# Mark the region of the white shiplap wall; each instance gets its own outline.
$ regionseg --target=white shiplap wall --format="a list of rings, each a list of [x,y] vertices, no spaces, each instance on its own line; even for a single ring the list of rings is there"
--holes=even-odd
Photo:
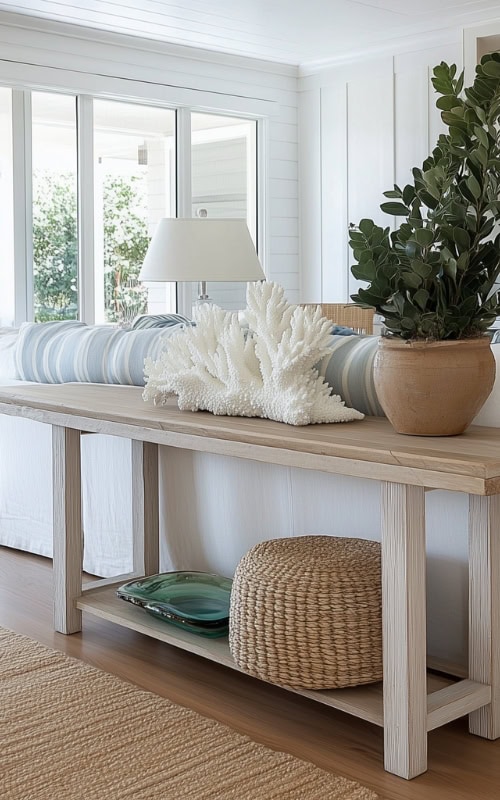
[[[30,86],[177,106],[190,106],[200,110],[254,117],[264,121],[259,153],[263,179],[259,188],[260,210],[260,229],[264,236],[264,246],[259,249],[267,277],[282,282],[292,303],[299,300],[297,125],[297,69],[291,66],[221,54],[186,47],[170,45],[12,14],[0,12],[0,85]]]
[[[411,179],[410,168],[420,164],[435,144],[442,125],[430,79],[433,67],[442,60],[462,65],[461,39],[458,32],[441,45],[396,55],[389,55],[354,62],[301,78],[299,82],[300,186],[302,297],[304,301],[344,302],[357,287],[349,268],[352,262],[348,246],[348,225],[367,216],[380,224],[392,225],[393,219],[380,211],[384,191]]]

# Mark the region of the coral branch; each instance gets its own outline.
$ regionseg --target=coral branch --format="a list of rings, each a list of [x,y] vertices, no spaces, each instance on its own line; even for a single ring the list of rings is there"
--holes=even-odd
[[[215,414],[263,417],[296,425],[315,423],[349,421],[363,418],[363,414],[347,407],[318,373],[316,365],[329,352],[331,323],[321,315],[321,309],[288,305],[283,288],[274,282],[248,284],[246,316],[250,331],[244,332],[235,315],[208,304],[200,306],[195,313],[196,326],[184,329],[166,340],[166,347],[157,361],[147,360],[145,366],[147,381],[142,397],[162,406],[169,396],[177,395],[180,410],[207,410]]]

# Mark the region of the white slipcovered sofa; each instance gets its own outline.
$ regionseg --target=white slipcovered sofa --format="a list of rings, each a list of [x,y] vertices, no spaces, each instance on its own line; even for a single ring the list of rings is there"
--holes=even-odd
[[[314,533],[380,539],[378,482],[162,447],[160,448],[161,569],[201,569],[231,575],[239,559],[252,545],[263,539]],[[24,419],[0,415],[0,544],[49,557],[52,553],[51,426]],[[467,592],[467,497],[459,493],[436,491],[427,494],[428,558],[428,646],[433,657],[455,664],[466,664]],[[110,576],[131,570],[130,443],[125,439],[96,435],[82,437],[83,521],[85,537],[85,569],[95,575]],[[348,402],[366,412],[381,413],[369,381],[361,388],[358,376],[371,374],[365,365],[361,371],[351,368],[362,351],[374,352],[373,338],[335,337],[332,360],[325,366],[327,376]],[[29,325],[18,332],[0,328],[0,384],[13,385],[49,375],[57,382],[58,374],[46,351],[38,352],[39,360],[28,358],[22,346]],[[500,426],[500,383],[497,379],[492,395],[476,419],[477,424]],[[156,352],[166,331],[161,329],[150,332],[149,348]],[[108,373],[109,382],[122,382],[118,364],[116,373]],[[59,377],[64,377],[64,357],[59,355]],[[492,346],[497,361],[500,357],[500,343]],[[95,351],[87,340],[87,352]],[[100,353],[105,364],[106,347]],[[72,335],[70,324],[65,337]]]

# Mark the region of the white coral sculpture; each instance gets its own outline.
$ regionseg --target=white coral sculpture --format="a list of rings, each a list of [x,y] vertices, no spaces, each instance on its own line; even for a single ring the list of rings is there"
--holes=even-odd
[[[186,328],[167,339],[165,348],[156,362],[146,358],[145,371],[147,380],[143,394],[144,400],[153,400],[156,405],[164,405],[170,396],[177,395],[180,410],[206,410],[218,415],[261,417],[296,425],[357,420],[363,418],[364,414],[347,407],[320,375],[315,365],[329,352],[331,323],[321,315],[320,307],[300,307],[287,304],[282,286],[271,282],[248,283],[246,317],[250,331],[242,329],[235,314],[209,304],[201,304],[195,312],[196,326]]]

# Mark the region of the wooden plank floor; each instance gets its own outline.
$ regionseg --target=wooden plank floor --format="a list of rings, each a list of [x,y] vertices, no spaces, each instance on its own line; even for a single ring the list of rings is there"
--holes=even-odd
[[[66,636],[52,632],[51,564],[48,560],[0,547],[0,624],[85,661],[207,716],[212,717],[271,747],[286,751],[369,786],[385,800],[500,800],[500,741],[490,742],[468,735],[464,719],[432,732],[429,736],[429,772],[410,782],[388,775],[382,768],[382,729],[332,710],[160,642],[85,614],[83,633]]]

